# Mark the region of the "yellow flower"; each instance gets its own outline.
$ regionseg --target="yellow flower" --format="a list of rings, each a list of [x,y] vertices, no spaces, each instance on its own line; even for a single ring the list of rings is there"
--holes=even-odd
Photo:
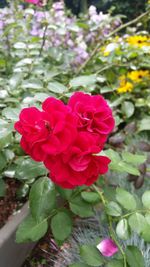
[[[125,75],[121,75],[123,76],[120,76],[119,81],[120,79],[120,86],[117,90],[117,91],[119,94],[122,93],[131,92],[133,89],[133,84],[130,82],[128,82]]]
[[[150,72],[148,70],[142,71],[144,70],[139,70],[137,71],[132,71],[127,74],[127,78],[131,80],[135,83],[138,83],[142,81],[144,77],[145,78],[150,78]]]
[[[130,36],[126,38],[127,43],[132,46],[136,46],[140,48],[144,46],[150,46],[150,38],[148,36],[136,35],[134,36]]]
[[[134,85],[143,81],[144,78],[149,78],[150,80],[150,71],[148,70],[138,70],[136,71],[132,71],[128,72],[126,76],[124,75],[120,76],[119,79],[120,83],[119,84],[119,88],[117,90],[118,93],[123,93],[130,92],[134,89]]]

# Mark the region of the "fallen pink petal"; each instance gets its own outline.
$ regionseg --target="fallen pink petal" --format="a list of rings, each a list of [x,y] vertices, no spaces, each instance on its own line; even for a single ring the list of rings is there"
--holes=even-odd
[[[98,250],[100,251],[102,255],[106,257],[110,257],[117,253],[118,252],[118,248],[116,244],[113,240],[108,238],[109,239],[105,239],[100,242],[97,246]]]

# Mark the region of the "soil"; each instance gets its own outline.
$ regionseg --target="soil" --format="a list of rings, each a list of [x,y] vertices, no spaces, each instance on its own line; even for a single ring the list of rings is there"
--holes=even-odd
[[[27,258],[25,262],[22,267],[50,267],[54,266],[55,260],[57,255],[59,251],[59,247],[57,246],[50,233],[47,233],[39,242],[31,253]]]
[[[16,197],[16,193],[18,189],[20,186],[20,182],[14,179],[7,179],[5,180],[6,186],[6,193],[4,197],[0,197],[0,228],[2,228],[9,219],[11,215],[19,209],[25,201],[25,199],[17,200]]]

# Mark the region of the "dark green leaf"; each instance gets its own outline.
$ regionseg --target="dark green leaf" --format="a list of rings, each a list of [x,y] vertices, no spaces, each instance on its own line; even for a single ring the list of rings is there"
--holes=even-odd
[[[47,231],[48,227],[48,224],[46,220],[44,220],[38,223],[31,217],[33,216],[28,216],[20,225],[16,233],[16,241],[17,243],[28,242],[33,241],[33,242],[38,240],[42,237],[44,236]]]
[[[0,180],[0,197],[4,197],[6,192],[6,185],[3,179],[1,177]]]
[[[92,206],[88,203],[83,200],[80,196],[78,196],[76,197],[69,202],[71,203],[69,203],[71,211],[77,215],[79,215],[81,217],[89,217],[93,215],[94,214],[93,211]]]
[[[39,176],[45,175],[46,173],[46,169],[42,163],[36,162],[30,159],[25,159],[17,166],[16,170],[15,177],[20,180],[27,180],[38,177]]]
[[[100,199],[99,195],[95,192],[82,192],[81,195],[83,199],[84,200],[89,203],[95,203],[100,201]]]
[[[30,191],[29,200],[31,211],[32,215],[35,220],[40,221],[48,216],[52,210],[55,206],[56,195],[55,190],[54,184],[52,183],[50,179],[46,177],[41,177],[43,178],[38,179],[33,185]]]
[[[72,229],[72,220],[71,218],[67,213],[63,212],[59,212],[52,218],[51,222],[51,226],[52,232],[56,240],[64,241],[71,233]]]

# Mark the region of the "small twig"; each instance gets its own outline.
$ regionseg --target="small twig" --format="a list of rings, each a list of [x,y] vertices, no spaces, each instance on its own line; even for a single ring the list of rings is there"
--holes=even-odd
[[[39,55],[41,56],[43,50],[46,40],[46,34],[48,27],[48,25],[46,25],[44,31],[42,39],[42,42]]]
[[[142,19],[150,13],[150,10],[147,11],[136,18],[124,24],[117,28],[106,36],[102,41],[97,44],[95,48],[85,62],[81,65],[79,69],[78,69],[76,74],[78,75],[85,67],[89,62],[95,55],[100,48],[103,43],[109,38],[113,36],[115,34],[131,25],[136,23]]]

